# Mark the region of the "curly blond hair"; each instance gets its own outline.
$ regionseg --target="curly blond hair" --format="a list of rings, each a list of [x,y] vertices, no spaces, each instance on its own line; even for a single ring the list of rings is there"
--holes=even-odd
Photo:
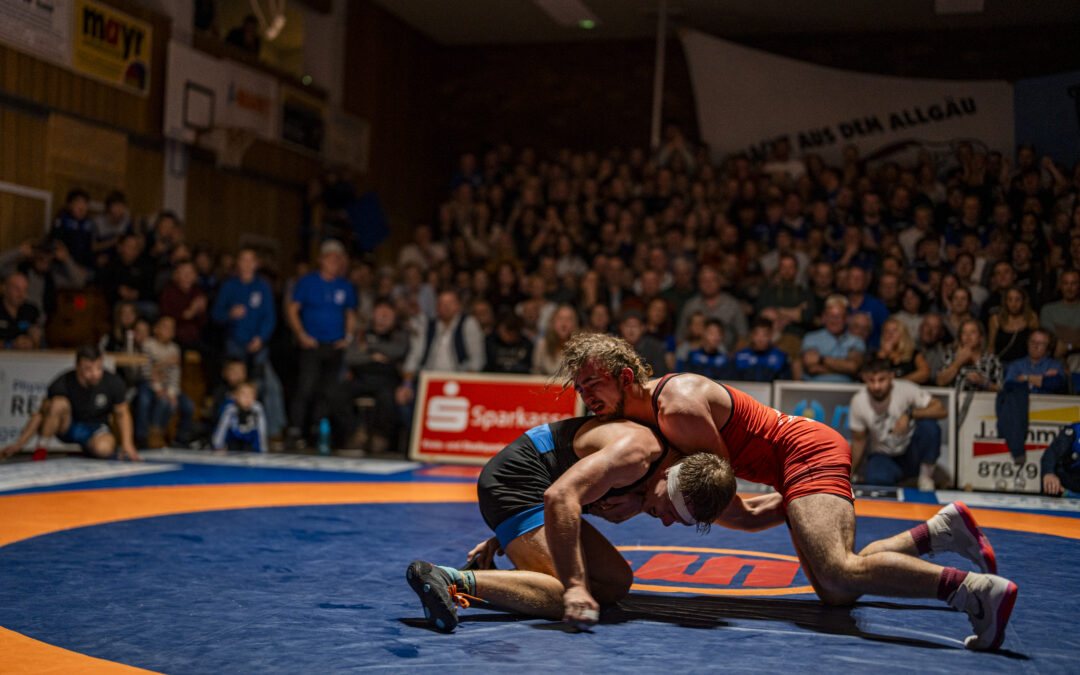
[[[623,339],[606,334],[586,332],[576,332],[565,344],[559,368],[552,379],[562,382],[564,388],[572,386],[575,377],[587,363],[594,362],[603,370],[617,378],[624,368],[630,368],[634,374],[634,382],[644,386],[652,373],[652,368],[642,360],[630,344]]]

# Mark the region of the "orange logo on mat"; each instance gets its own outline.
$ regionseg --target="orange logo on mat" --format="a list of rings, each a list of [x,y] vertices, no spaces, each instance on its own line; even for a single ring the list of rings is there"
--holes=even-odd
[[[812,586],[793,586],[800,564],[796,556],[751,551],[704,548],[654,546],[624,546],[617,549],[625,553],[649,551],[655,553],[635,568],[633,589],[644,591],[717,595],[767,596],[813,593]],[[641,556],[631,556],[637,561]]]

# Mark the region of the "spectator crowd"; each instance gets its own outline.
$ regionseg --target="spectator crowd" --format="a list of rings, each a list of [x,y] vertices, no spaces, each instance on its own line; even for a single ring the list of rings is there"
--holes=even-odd
[[[856,383],[873,360],[873,375],[888,370],[897,381],[989,392],[1016,385],[1037,393],[1076,393],[1080,356],[1080,167],[1061,167],[1022,144],[1012,158],[974,142],[957,142],[949,155],[863,161],[852,145],[834,167],[812,153],[798,159],[782,139],[763,163],[738,154],[716,165],[672,123],[659,150],[558,151],[548,156],[503,144],[462,155],[432,221],[416,224],[409,242],[379,265],[345,241],[323,240],[313,265],[301,260],[290,275],[276,270],[253,248],[220,252],[186,242],[182,222],[167,212],[136,228],[120,192],[107,196],[102,214],[91,216],[87,193],[73,190],[48,236],[0,254],[0,341],[6,348],[41,349],[58,289],[98,288],[111,310],[113,329],[100,340],[104,350],[145,354],[144,365],[122,368],[133,410],[138,444],[165,444],[172,417],[179,413],[173,443],[209,437],[224,412],[266,416],[243,427],[296,446],[312,441],[321,419],[327,418],[339,447],[359,443],[360,434],[374,431],[381,448],[394,449],[408,421],[418,373],[424,370],[554,374],[563,345],[576,330],[609,332],[626,338],[655,373],[696,372],[712,378],[768,382],[779,378]],[[199,353],[212,404],[187,399],[179,381],[187,353]],[[353,402],[362,396],[374,401],[369,425]]]

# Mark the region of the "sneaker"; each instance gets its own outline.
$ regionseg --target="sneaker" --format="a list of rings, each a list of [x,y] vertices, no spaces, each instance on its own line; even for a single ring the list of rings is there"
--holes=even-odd
[[[933,478],[929,476],[919,476],[917,486],[919,491],[933,492],[936,488],[936,486]]]
[[[443,632],[452,632],[458,624],[457,607],[468,608],[470,596],[459,593],[449,574],[443,570],[424,561],[414,561],[408,566],[406,574],[407,581],[420,599],[424,609],[425,617],[430,625]]]
[[[42,447],[37,447],[34,451],[32,455],[31,461],[43,461],[47,459],[48,453],[46,448]]]
[[[990,650],[999,648],[1004,640],[1006,627],[1018,593],[1018,587],[1012,582],[999,576],[988,574],[969,573],[960,586],[948,600],[949,604],[956,609],[966,612],[976,634],[966,638],[964,642],[966,648],[976,650]]]
[[[958,500],[943,508],[927,521],[930,538],[931,555],[948,551],[957,553],[977,565],[982,573],[997,573],[996,557],[990,542],[982,533],[968,507]]]

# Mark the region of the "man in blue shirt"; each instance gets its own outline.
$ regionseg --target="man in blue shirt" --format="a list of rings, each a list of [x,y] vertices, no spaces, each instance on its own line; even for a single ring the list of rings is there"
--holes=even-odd
[[[323,242],[320,249],[319,270],[306,275],[298,281],[286,310],[289,325],[299,343],[298,376],[297,387],[290,401],[290,439],[300,442],[305,434],[310,434],[313,422],[323,416],[324,394],[328,386],[338,380],[342,370],[344,350],[355,333],[357,299],[354,288],[343,275],[347,262],[344,246],[337,240],[330,239]]]
[[[737,352],[734,358],[735,379],[742,381],[769,382],[779,379],[791,379],[791,368],[787,354],[772,344],[773,323],[766,319],[758,319],[753,323],[750,335],[750,346]]]
[[[869,274],[862,268],[854,265],[848,269],[847,281],[849,309],[851,314],[865,313],[870,315],[873,324],[867,345],[870,349],[876,349],[879,345],[882,326],[888,320],[890,313],[881,301],[865,292],[868,284]]]
[[[1066,384],[1064,367],[1060,362],[1047,356],[1051,339],[1050,333],[1045,329],[1039,328],[1032,331],[1028,339],[1028,356],[1017,360],[1010,364],[1006,373],[1006,382],[1026,382],[1031,393],[1048,394],[1061,393]]]
[[[861,368],[866,348],[864,341],[847,332],[848,302],[843,296],[834,295],[826,299],[822,317],[824,328],[805,335],[802,345],[801,360],[803,379],[824,382],[852,382]]]
[[[211,312],[212,319],[225,327],[224,357],[245,361],[249,376],[258,382],[261,396],[265,404],[267,430],[270,435],[279,435],[286,426],[282,387],[279,379],[271,365],[268,343],[276,325],[276,314],[273,293],[268,283],[257,275],[258,259],[255,249],[243,248],[238,252],[236,262],[236,275],[225,281],[218,294]]]

